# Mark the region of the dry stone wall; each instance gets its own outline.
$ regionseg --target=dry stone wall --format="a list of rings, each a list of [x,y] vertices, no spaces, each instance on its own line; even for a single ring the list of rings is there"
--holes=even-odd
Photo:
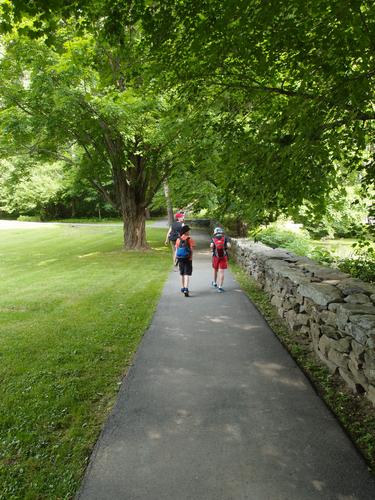
[[[272,303],[291,330],[298,331],[306,337],[319,360],[325,364],[331,372],[338,373],[353,392],[365,393],[366,397],[375,405],[375,287],[352,277],[335,269],[322,266],[307,258],[298,256],[281,249],[273,249],[260,243],[255,243],[245,239],[232,239],[232,254],[240,265],[253,277],[257,280],[269,295]]]

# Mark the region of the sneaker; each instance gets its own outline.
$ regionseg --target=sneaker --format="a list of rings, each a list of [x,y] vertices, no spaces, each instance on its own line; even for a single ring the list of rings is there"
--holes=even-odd
[[[186,288],[185,290],[185,288],[182,288],[180,289],[181,293],[185,293]]]
[[[212,281],[211,283],[211,287],[213,288],[217,288],[217,283],[216,283]]]
[[[185,287],[184,293],[185,297],[189,297],[189,290],[186,288]]]
[[[224,290],[222,287],[218,287],[217,290],[220,294],[221,293],[225,291]]]

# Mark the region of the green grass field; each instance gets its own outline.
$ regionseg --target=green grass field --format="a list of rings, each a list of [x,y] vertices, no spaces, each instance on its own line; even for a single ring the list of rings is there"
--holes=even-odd
[[[339,239],[313,240],[313,243],[321,247],[325,248],[331,252],[336,256],[340,258],[349,258],[353,257],[354,253],[353,244],[359,240],[352,238],[337,238]]]
[[[148,228],[148,238],[153,250],[146,252],[122,252],[122,227],[72,227],[62,225],[29,230],[0,230],[0,499],[64,499],[73,497],[78,488],[91,451],[106,417],[114,402],[119,385],[154,311],[170,266],[170,255],[163,245],[165,230]]]

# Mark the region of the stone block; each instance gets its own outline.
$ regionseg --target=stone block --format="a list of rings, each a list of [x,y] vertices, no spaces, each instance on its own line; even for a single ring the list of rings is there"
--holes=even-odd
[[[333,349],[330,349],[327,354],[327,358],[332,362],[339,367],[347,369],[349,357],[348,354],[337,351]]]
[[[298,294],[302,299],[302,301],[300,301],[301,305],[301,306],[300,310],[309,313],[307,314],[311,314],[314,310],[315,312],[315,304],[312,300],[302,296],[303,295]]]
[[[339,339],[342,337],[341,336],[336,328],[332,326],[324,324],[322,324],[321,327],[321,332],[328,337],[334,339]]]
[[[328,350],[332,347],[330,341],[330,339],[324,335],[322,335],[319,340],[319,345],[318,343],[319,349],[325,356],[327,356]]]
[[[322,279],[322,283],[333,285],[338,285],[336,284],[340,283],[340,280],[336,279],[324,279],[323,281]]]
[[[318,324],[321,324],[321,316],[320,311],[316,308],[309,313],[308,313],[312,320]]]
[[[266,271],[271,273],[274,276],[281,277],[285,277],[285,273],[287,273],[290,268],[289,264],[283,260],[273,259],[271,259],[266,265],[265,267]]]
[[[333,312],[328,310],[324,310],[320,312],[321,321],[324,323],[331,326],[336,327],[337,323],[336,314]]]
[[[368,365],[372,365],[374,368],[375,370],[375,352],[366,350],[364,353],[364,357],[363,355],[366,364]]]
[[[336,340],[328,337],[326,335],[322,335],[319,341],[319,349],[327,355],[328,355],[328,350],[333,349],[342,353],[348,353],[350,348],[350,342],[348,338],[341,338],[340,340]]]
[[[277,309],[277,314],[278,312],[279,317],[284,318],[285,316],[285,312],[283,308],[281,307]]]
[[[369,384],[368,380],[362,370],[358,369],[355,362],[354,362],[350,359],[348,363],[349,372],[351,373],[353,380],[354,378],[355,383],[361,385],[364,390],[367,390]]]
[[[370,298],[366,295],[362,293],[355,293],[349,295],[344,298],[344,301],[348,303],[359,304],[364,304],[369,303],[371,302]]]
[[[332,374],[336,373],[338,369],[337,365],[333,363],[325,357],[323,353],[317,349],[315,351],[317,357],[328,369]]]
[[[368,337],[366,345],[371,349],[375,349],[375,334],[370,334]]]
[[[357,341],[353,339],[351,342],[351,349],[354,354],[358,359],[362,359],[364,356],[365,351],[365,347],[361,344],[357,342]]]
[[[285,298],[282,303],[282,307],[287,311],[288,310],[293,310],[296,312],[298,312],[299,308],[299,306],[296,301],[297,300],[293,300],[293,298]]]
[[[373,383],[375,386],[375,369],[371,368],[368,368],[365,364],[363,368],[363,372],[369,382],[369,383]]]
[[[353,367],[357,370],[359,370],[363,368],[363,363],[361,359],[357,358],[354,352],[352,350],[349,354],[349,358],[348,365],[351,370],[351,366]]]
[[[337,286],[345,295],[349,295],[355,293],[364,293],[370,295],[375,293],[375,286],[355,278],[346,278],[340,282]]]
[[[285,318],[288,325],[291,330],[295,330],[295,331],[299,330],[299,326],[300,326],[297,322],[297,313],[293,310],[289,310],[285,312]]]
[[[310,333],[314,346],[318,347],[319,340],[321,335],[321,331],[319,325],[315,323],[311,323],[310,326]]]
[[[375,385],[369,385],[367,391],[366,390],[366,395],[367,399],[369,399],[375,407]]]
[[[340,352],[347,353],[349,353],[350,349],[350,340],[348,337],[344,337],[338,340],[332,339],[331,338],[332,345],[334,349]]]
[[[319,305],[325,306],[331,303],[340,301],[342,297],[341,292],[335,287],[331,285],[320,283],[309,283],[307,284],[301,284],[298,288],[298,292],[303,296],[309,298]]]
[[[372,294],[370,297],[371,301],[375,304],[375,294]]]
[[[282,298],[276,295],[274,295],[271,300],[271,304],[278,308],[280,308],[282,304],[283,301]]]
[[[353,325],[356,325],[368,332],[369,335],[375,333],[375,307],[374,310],[374,314],[356,314],[350,315],[349,320]]]
[[[302,314],[297,314],[297,316],[296,321],[298,325],[302,326],[306,326],[310,323],[310,319],[308,315],[304,313],[300,313]]]
[[[266,265],[267,269],[272,269],[272,271],[281,277],[286,278],[290,281],[292,285],[298,285],[302,283],[309,283],[310,279],[306,277],[304,273],[300,270],[291,265],[284,261],[276,260],[269,260]]]
[[[328,309],[336,313],[337,321],[337,325],[339,329],[344,329],[346,324],[349,319],[353,322],[353,317],[360,315],[375,315],[375,306],[372,304],[361,304],[339,303],[333,303],[328,305]],[[359,325],[363,328],[367,328],[361,324],[361,325]],[[354,320],[358,325],[358,320]],[[365,322],[364,318],[361,322]]]
[[[350,336],[354,339],[360,344],[364,345],[365,346],[368,340],[368,332],[350,322],[347,322],[343,330],[344,334],[346,334]]]
[[[341,377],[349,388],[355,393],[357,393],[358,389],[357,384],[353,376],[350,371],[342,367],[339,367],[339,373]]]
[[[307,326],[302,326],[300,330],[300,333],[305,336],[308,337],[310,337],[310,328]]]
[[[296,264],[301,268],[306,271],[313,276],[321,279],[322,280],[331,280],[340,281],[349,277],[349,274],[341,272],[337,269],[322,266],[312,261],[308,262],[301,264]]]
[[[279,295],[284,298],[287,294],[287,290],[286,288],[282,288]]]

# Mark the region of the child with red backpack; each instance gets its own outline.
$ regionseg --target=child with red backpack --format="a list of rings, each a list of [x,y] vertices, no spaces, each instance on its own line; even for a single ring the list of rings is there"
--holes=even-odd
[[[214,230],[214,234],[211,240],[210,247],[212,251],[213,280],[211,286],[219,292],[224,292],[223,286],[224,278],[224,271],[228,266],[228,258],[227,249],[231,246],[224,234],[224,230],[217,226]]]
[[[189,278],[192,274],[192,261],[193,247],[194,243],[189,234],[190,227],[186,225],[181,228],[180,236],[176,242],[176,246],[175,257],[178,262],[181,278],[182,287],[181,288],[181,292],[184,293],[185,297],[189,297]]]

